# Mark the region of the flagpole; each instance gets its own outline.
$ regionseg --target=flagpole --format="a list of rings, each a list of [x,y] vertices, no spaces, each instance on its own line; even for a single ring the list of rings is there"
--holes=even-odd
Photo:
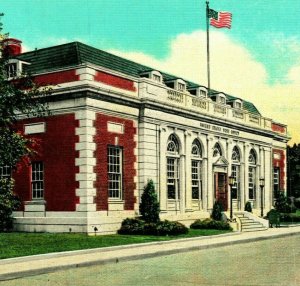
[[[208,88],[208,94],[210,91],[210,57],[209,36],[209,1],[206,1],[206,18],[207,34],[207,72]]]

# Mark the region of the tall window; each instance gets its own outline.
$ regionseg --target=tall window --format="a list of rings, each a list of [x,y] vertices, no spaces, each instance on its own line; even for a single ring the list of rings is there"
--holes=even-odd
[[[10,179],[11,177],[11,167],[7,165],[6,165],[2,167],[0,167],[0,179]]]
[[[256,187],[256,163],[257,163],[255,151],[252,149],[250,152],[248,160],[249,164],[248,173],[248,180],[249,184],[248,187],[249,195],[249,199],[255,199]]]
[[[167,195],[168,199],[179,199],[180,197],[179,184],[179,144],[177,139],[174,135],[170,135],[167,145]]]
[[[43,199],[44,197],[44,167],[43,162],[32,162],[32,178],[31,182],[32,188],[32,199]]]
[[[220,143],[216,143],[213,150],[213,157],[218,157],[222,156],[222,150],[220,145],[218,144]]]
[[[277,199],[279,197],[280,191],[280,169],[277,167],[275,167],[273,171],[273,195],[274,199]]]
[[[122,150],[120,147],[114,146],[108,146],[108,190],[109,198],[116,199],[122,199],[122,164],[123,166],[122,159]]]
[[[234,178],[235,183],[232,187],[232,198],[234,199],[238,199],[239,195],[240,187],[240,154],[239,150],[236,146],[233,148],[232,157],[232,175]]]
[[[195,139],[192,145],[192,149],[191,156],[192,157],[191,164],[191,173],[192,179],[191,177],[192,193],[192,199],[201,199],[202,194],[201,193],[201,186],[202,188],[201,179],[201,165],[202,155],[201,146],[198,140],[196,139]]]

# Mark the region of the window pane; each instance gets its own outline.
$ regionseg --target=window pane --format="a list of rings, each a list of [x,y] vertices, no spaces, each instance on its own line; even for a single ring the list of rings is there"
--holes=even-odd
[[[239,166],[237,165],[232,165],[232,176],[234,177],[234,181],[235,183],[232,187],[232,198],[234,199],[238,199],[238,195],[240,186],[240,179],[239,175],[240,171],[239,170]]]
[[[201,161],[197,160],[192,160],[191,165],[191,173],[192,179],[191,183],[192,187],[192,199],[200,199],[201,195],[200,193],[201,181],[201,176],[200,178],[201,170]]]
[[[249,191],[249,199],[255,199],[255,192],[256,188],[255,183],[255,174],[256,168],[254,167],[249,167],[249,171],[248,173],[249,179],[248,177],[249,183],[248,189]]]
[[[32,162],[32,198],[35,199],[42,199],[44,196],[44,181],[43,183],[44,177],[44,171],[43,162]]]
[[[114,198],[121,199],[122,197],[122,172],[121,174],[122,166],[122,151],[120,147],[110,146],[108,148],[108,161],[107,159],[108,165],[107,167],[108,171],[108,192],[109,198]]]

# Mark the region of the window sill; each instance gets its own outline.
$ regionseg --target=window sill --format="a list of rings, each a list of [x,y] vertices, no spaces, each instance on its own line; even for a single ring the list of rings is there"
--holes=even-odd
[[[25,201],[24,204],[27,205],[45,205],[46,203],[47,202],[43,199],[33,199],[30,201]]]
[[[122,211],[124,210],[124,206],[125,202],[123,200],[117,199],[109,199],[108,202],[108,210],[111,211]]]
[[[46,210],[46,201],[43,199],[39,200],[25,201],[24,204],[24,211],[27,212],[45,212]]]

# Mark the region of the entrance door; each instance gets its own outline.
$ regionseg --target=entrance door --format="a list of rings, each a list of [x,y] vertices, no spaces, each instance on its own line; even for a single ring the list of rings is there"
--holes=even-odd
[[[215,173],[215,195],[216,201],[218,201],[222,203],[223,209],[225,211],[227,211],[228,206],[227,187],[227,174],[225,173]]]

